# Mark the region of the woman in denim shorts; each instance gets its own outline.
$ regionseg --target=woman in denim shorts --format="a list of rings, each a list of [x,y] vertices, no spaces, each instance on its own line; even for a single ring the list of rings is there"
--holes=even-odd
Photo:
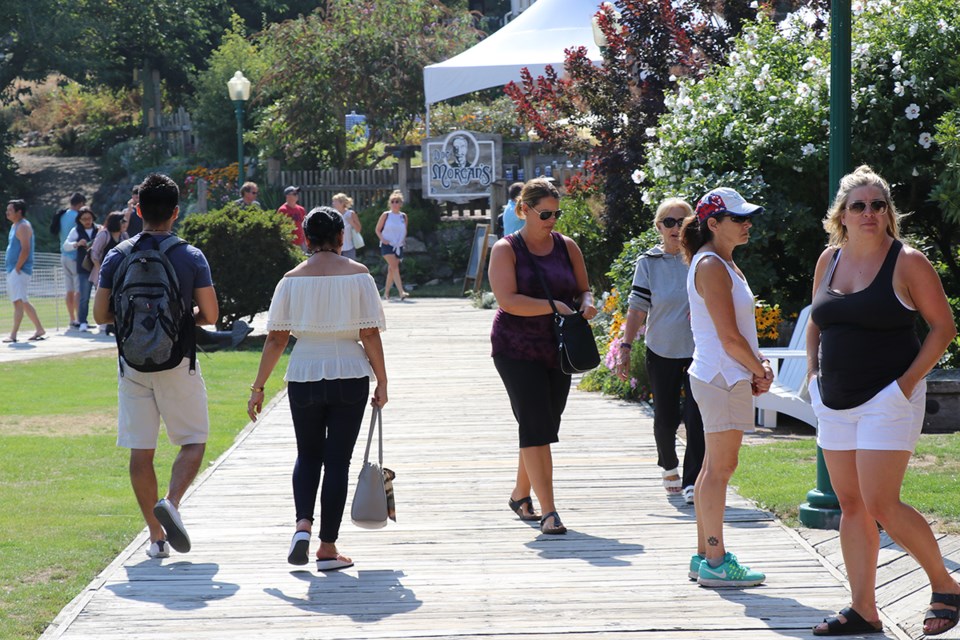
[[[735,190],[721,187],[708,192],[698,202],[695,215],[684,223],[682,235],[683,250],[690,264],[686,284],[690,307],[691,326],[695,347],[689,372],[691,388],[702,415],[705,444],[705,458],[694,489],[698,534],[698,549],[690,562],[689,577],[705,587],[741,587],[761,584],[766,576],[740,564],[735,556],[726,551],[723,534],[723,522],[727,484],[737,465],[743,432],[753,430],[752,396],[768,391],[774,377],[769,364],[759,352],[754,311],[754,297],[743,274],[733,261],[733,249],[748,242],[753,216],[763,212],[762,207],[745,201]]]
[[[924,379],[956,334],[952,313],[937,273],[924,255],[899,241],[898,215],[887,182],[865,165],[842,178],[837,195],[823,223],[831,239],[816,266],[807,347],[811,401],[818,420],[818,441],[842,510],[840,532],[842,551],[852,591],[852,604],[813,629],[816,636],[882,632],[875,594],[879,541],[877,521],[899,545],[918,561],[931,583],[933,594],[924,622],[925,635],[937,635],[957,625],[960,587],[945,567],[937,542],[924,516],[899,499],[903,477],[922,428],[926,388]],[[931,328],[921,344],[914,329],[917,313]]]

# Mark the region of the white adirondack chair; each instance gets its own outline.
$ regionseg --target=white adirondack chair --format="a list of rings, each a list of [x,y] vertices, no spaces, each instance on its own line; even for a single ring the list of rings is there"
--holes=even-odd
[[[775,380],[769,392],[754,398],[754,406],[761,416],[760,424],[770,428],[775,428],[777,424],[777,413],[783,413],[803,421],[815,428],[817,423],[811,404],[807,387],[806,370],[806,330],[810,315],[810,306],[805,306],[799,314],[788,348],[761,348],[761,352],[770,359],[775,375]]]

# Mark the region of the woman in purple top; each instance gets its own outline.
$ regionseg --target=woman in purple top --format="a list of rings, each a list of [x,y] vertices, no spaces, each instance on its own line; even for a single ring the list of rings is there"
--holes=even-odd
[[[561,371],[553,325],[553,312],[537,271],[542,273],[559,312],[568,315],[579,312],[588,320],[596,315],[582,252],[573,240],[553,231],[560,214],[558,190],[548,179],[534,179],[524,185],[516,211],[527,222],[521,230],[498,241],[491,251],[489,279],[499,307],[493,323],[491,338],[494,363],[505,385],[519,429],[520,452],[516,483],[508,504],[522,520],[540,520],[541,533],[562,534],[566,532],[554,505],[551,444],[558,441],[559,425],[570,387],[571,377]],[[537,496],[543,513],[542,517],[535,512],[530,496],[531,486]]]

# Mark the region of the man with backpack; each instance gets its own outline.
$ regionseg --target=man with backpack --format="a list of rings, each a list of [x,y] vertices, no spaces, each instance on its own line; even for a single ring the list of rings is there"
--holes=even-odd
[[[141,183],[138,211],[143,220],[143,231],[113,248],[102,261],[94,308],[95,321],[102,324],[115,323],[119,358],[119,389],[118,446],[130,449],[130,475],[135,494],[150,533],[149,557],[159,558],[169,557],[168,546],[181,553],[190,551],[191,542],[179,514],[180,501],[200,469],[209,430],[206,392],[196,359],[194,328],[197,324],[215,324],[220,310],[207,261],[202,252],[171,233],[179,212],[179,190],[175,182],[165,175],[151,174]],[[154,458],[162,417],[170,442],[181,448],[174,462],[166,497],[159,500]]]

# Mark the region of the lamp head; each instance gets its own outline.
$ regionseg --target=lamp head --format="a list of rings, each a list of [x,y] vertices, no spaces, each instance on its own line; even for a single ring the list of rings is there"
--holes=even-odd
[[[250,94],[250,81],[238,70],[234,75],[227,83],[230,99],[234,101],[248,101]]]

